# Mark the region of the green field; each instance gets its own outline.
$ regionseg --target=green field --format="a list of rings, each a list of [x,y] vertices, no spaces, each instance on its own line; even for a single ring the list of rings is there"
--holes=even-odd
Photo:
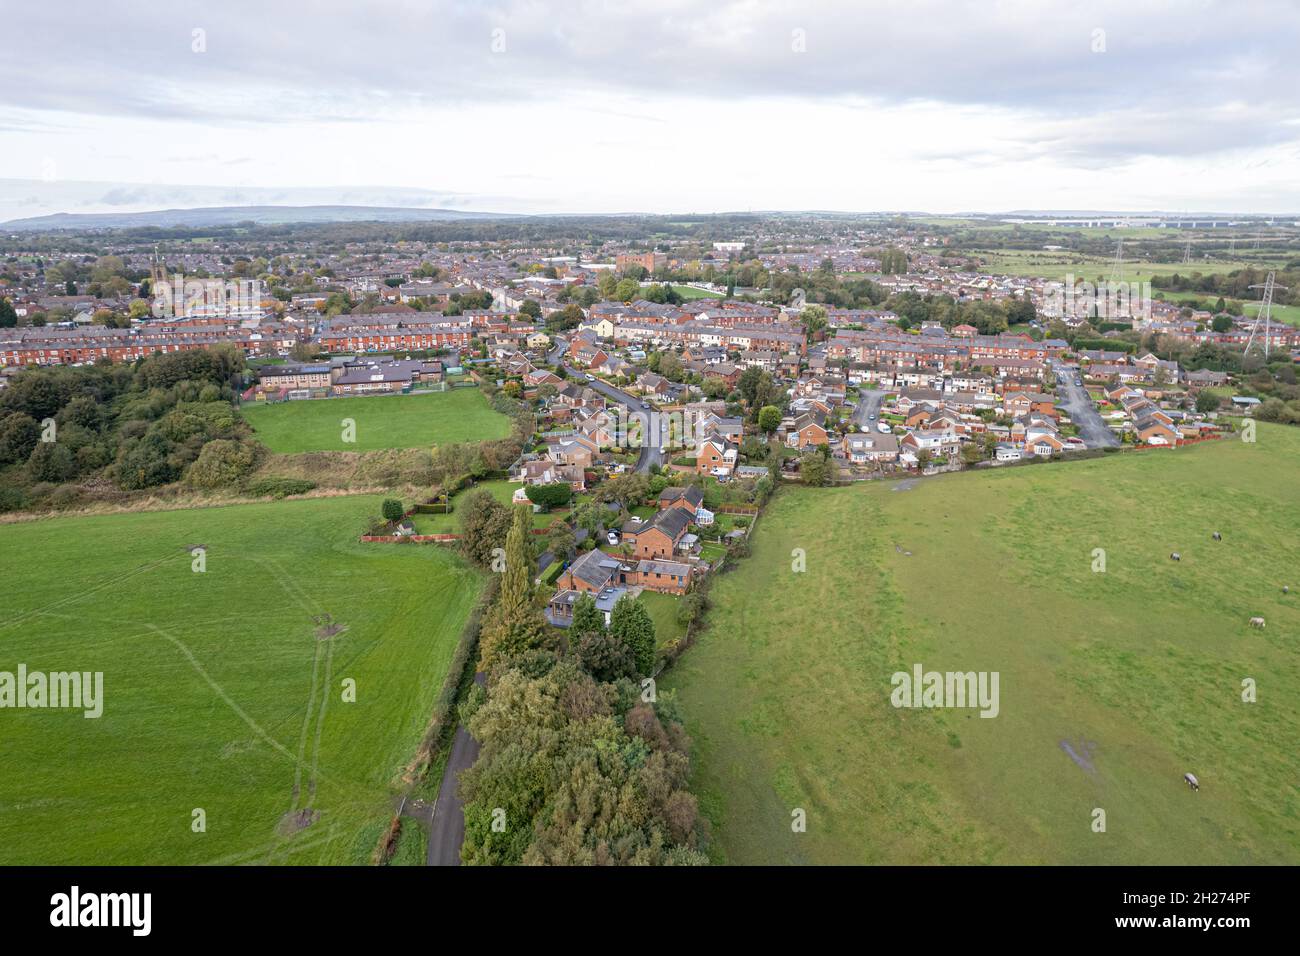
[[[1254,445],[1232,440],[1181,449],[944,476],[910,483],[873,483],[838,489],[781,490],[756,530],[752,555],[715,582],[707,632],[659,683],[677,690],[696,749],[695,791],[714,825],[714,855],[730,863],[1226,864],[1300,862],[1300,792],[1295,785],[1300,722],[1300,429],[1261,425]],[[985,720],[969,709],[901,709],[890,705],[891,675],[920,663],[926,670],[999,672],[1000,714]],[[1242,703],[1242,679],[1257,681],[1258,703]],[[807,812],[807,833],[791,832],[793,809]],[[1106,833],[1092,832],[1094,808],[1106,811]],[[806,572],[792,571],[794,548],[806,549]],[[1096,548],[1106,550],[1106,572],[1092,571]],[[1195,772],[1202,788],[1192,793],[1181,777]],[[1256,614],[1267,619],[1264,631],[1247,626]]]
[[[374,396],[248,404],[240,409],[255,431],[256,437],[274,452],[285,453],[316,451],[369,451],[392,448],[406,448],[504,438],[509,432],[509,420],[491,408],[478,388],[461,388],[442,393]],[[355,421],[355,443],[343,442],[344,419]]]
[[[482,578],[448,549],[359,544],[356,536],[380,502],[364,496],[178,511],[48,520],[0,526],[0,671],[103,671],[104,707],[99,719],[85,719],[81,710],[0,710],[0,864],[364,863],[393,810],[393,780],[416,751]],[[188,547],[206,545],[206,571],[195,573]],[[206,833],[190,832],[193,809],[206,812]],[[356,681],[355,703],[342,700],[345,678]]]
[[[684,300],[691,300],[703,298],[715,298],[720,299],[725,298],[725,294],[698,289],[690,286],[680,285],[672,285],[671,288]]]
[[[1300,306],[1294,305],[1282,305],[1274,304],[1270,311],[1270,321],[1283,323],[1300,328]],[[1245,302],[1243,305],[1247,316],[1252,317],[1256,316],[1260,310],[1260,302]]]
[[[970,253],[983,261],[983,268],[995,274],[1033,276],[1063,281],[1067,274],[1073,274],[1076,280],[1109,280],[1114,264],[1112,258],[1104,258],[1063,251],[1006,250]],[[1168,276],[1176,273],[1186,277],[1196,272],[1205,275],[1225,274],[1248,267],[1263,268],[1267,263],[1261,260],[1201,260],[1190,263],[1158,263],[1127,260],[1121,263],[1121,281],[1150,281],[1153,276]]]

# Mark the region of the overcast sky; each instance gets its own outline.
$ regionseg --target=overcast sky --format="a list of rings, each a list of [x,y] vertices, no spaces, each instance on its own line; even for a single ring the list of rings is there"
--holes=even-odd
[[[1003,0],[840,0],[724,0],[448,2],[353,0],[105,3],[101,0],[9,4],[0,74],[0,219],[54,212],[126,211],[176,206],[314,202],[439,206],[509,212],[694,212],[755,209],[986,211],[1061,209],[1300,212],[1300,3],[1295,0]]]

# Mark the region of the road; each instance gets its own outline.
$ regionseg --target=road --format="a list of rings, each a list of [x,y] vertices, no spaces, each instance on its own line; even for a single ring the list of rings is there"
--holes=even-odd
[[[870,420],[871,416],[878,416],[885,392],[877,390],[865,389],[859,389],[858,402],[851,420],[861,428],[867,428],[875,431],[875,427]]]
[[[432,866],[458,866],[461,861],[460,854],[465,832],[463,805],[458,792],[459,774],[475,764],[481,747],[461,724],[456,730],[432,815],[427,852],[426,864]],[[482,686],[485,682],[485,675],[477,674],[474,681]]]
[[[1057,392],[1061,399],[1060,405],[1078,429],[1081,437],[1087,448],[1111,447],[1120,445],[1120,440],[1104,421],[1084,387],[1077,384],[1078,372],[1054,362],[1052,366],[1057,382]]]
[[[591,380],[587,380],[588,373],[569,366],[562,361],[562,355],[568,343],[561,341],[547,356],[548,363],[562,368],[572,380],[595,390],[611,401],[623,406],[634,412],[642,412],[642,399],[615,387],[598,378]],[[645,443],[641,448],[636,468],[637,472],[648,473],[652,465],[663,466],[665,457],[658,443]]]

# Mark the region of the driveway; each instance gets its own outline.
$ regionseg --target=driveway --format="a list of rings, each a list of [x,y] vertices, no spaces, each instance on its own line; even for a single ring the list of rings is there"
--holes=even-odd
[[[1079,373],[1054,363],[1053,368],[1057,381],[1057,389],[1061,406],[1078,429],[1081,437],[1087,448],[1111,447],[1121,445],[1120,441],[1101,416],[1084,387],[1076,383]]]

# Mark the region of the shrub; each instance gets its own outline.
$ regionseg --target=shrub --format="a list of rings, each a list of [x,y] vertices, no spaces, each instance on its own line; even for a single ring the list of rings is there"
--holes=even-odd
[[[198,457],[189,467],[185,477],[186,483],[199,488],[213,489],[237,484],[245,478],[256,463],[256,448],[253,444],[219,438],[204,445]]]
[[[404,517],[405,511],[403,504],[400,500],[394,499],[387,499],[383,501],[381,509],[385,521],[394,522],[400,521]]]
[[[308,480],[283,477],[265,477],[252,482],[247,486],[247,492],[253,496],[264,497],[271,497],[279,499],[292,495],[303,494],[312,490],[316,487],[316,483]]]
[[[76,459],[67,446],[56,442],[38,442],[28,461],[29,474],[34,481],[55,482],[62,482],[74,476],[76,472]]]

